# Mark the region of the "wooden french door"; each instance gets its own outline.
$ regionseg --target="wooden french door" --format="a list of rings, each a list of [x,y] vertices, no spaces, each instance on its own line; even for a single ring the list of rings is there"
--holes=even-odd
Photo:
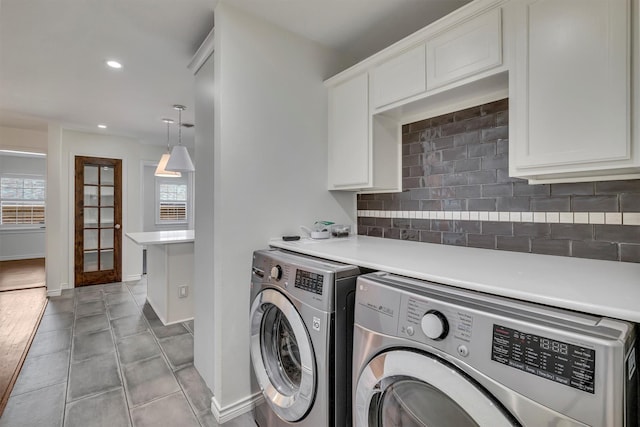
[[[118,159],[99,158],[75,156],[75,286],[81,286],[121,281],[121,254],[122,232],[121,228],[122,210],[122,161]]]

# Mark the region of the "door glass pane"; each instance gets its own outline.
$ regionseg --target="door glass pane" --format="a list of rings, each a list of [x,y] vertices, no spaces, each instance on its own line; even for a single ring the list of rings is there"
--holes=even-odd
[[[451,426],[464,427],[479,427],[466,411],[448,396],[441,391],[429,384],[413,379],[401,379],[390,385],[384,392],[379,405],[378,419],[374,425],[380,426],[425,427],[447,427]]]
[[[84,226],[87,227],[97,227],[98,223],[98,208],[84,208]]]
[[[114,257],[113,254],[113,250],[104,250],[100,252],[100,270],[109,270],[113,269],[113,261]]]
[[[114,206],[114,187],[102,186],[100,188],[100,205],[103,206]]]
[[[85,229],[84,232],[84,248],[85,250],[96,249],[98,248],[98,230],[96,229]]]
[[[295,336],[292,328],[286,317],[277,307],[271,305],[265,312],[262,325],[262,354],[264,363],[271,381],[280,392],[286,395],[290,395],[296,392],[300,387],[302,372],[302,368],[297,340]]]
[[[109,226],[114,224],[114,209],[112,208],[100,208],[100,225],[103,226],[109,225]]]
[[[97,206],[98,202],[98,187],[96,186],[86,186],[85,184],[84,189],[84,206]]]
[[[98,271],[98,252],[96,251],[87,251],[85,252],[84,253],[84,272]]]
[[[113,185],[114,183],[114,168],[110,166],[103,166],[101,172],[100,184],[103,185]]]
[[[100,247],[103,248],[113,248],[114,234],[114,230],[112,229],[101,229],[100,232]]]
[[[84,168],[84,183],[87,184],[95,184],[95,185],[99,184],[98,179],[98,167],[96,166],[85,165]]]

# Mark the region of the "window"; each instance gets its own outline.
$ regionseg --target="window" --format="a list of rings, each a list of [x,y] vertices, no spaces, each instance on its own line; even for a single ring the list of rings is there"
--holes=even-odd
[[[38,176],[4,175],[0,179],[0,197],[1,211],[0,224],[4,226],[18,226],[40,224],[44,224],[45,220],[45,207],[46,187],[44,177]]]
[[[168,178],[169,181],[162,179],[157,179],[157,223],[161,224],[178,223],[184,223],[188,222],[188,187],[187,183],[175,182],[175,178]]]

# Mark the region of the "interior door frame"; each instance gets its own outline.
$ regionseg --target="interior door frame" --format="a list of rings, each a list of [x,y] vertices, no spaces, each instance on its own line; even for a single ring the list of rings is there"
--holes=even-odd
[[[126,178],[125,180],[126,163],[125,159],[115,156],[101,156],[91,153],[81,153],[69,152],[69,168],[72,173],[69,174],[69,234],[70,243],[69,248],[69,279],[73,281],[70,287],[72,288],[84,286],[83,284],[79,284],[77,279],[76,254],[78,250],[75,239],[76,235],[76,191],[78,191],[77,185],[76,162],[76,158],[89,158],[98,161],[105,160],[109,166],[111,161],[117,163],[121,173],[115,175],[114,179],[119,181],[118,185],[120,189],[119,199],[120,201],[118,210],[114,208],[114,224],[120,224],[120,229],[114,229],[114,267],[115,273],[114,282],[118,282],[122,281],[123,262],[123,248],[122,235],[124,231],[124,217],[123,213],[125,210]],[[116,258],[116,252],[120,255]]]

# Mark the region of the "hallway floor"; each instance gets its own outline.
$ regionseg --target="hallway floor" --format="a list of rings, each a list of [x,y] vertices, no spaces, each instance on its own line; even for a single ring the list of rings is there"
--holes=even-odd
[[[93,427],[102,426],[116,427],[123,426],[144,427],[149,426],[220,427],[210,410],[211,393],[193,365],[193,321],[164,326],[146,300],[146,280],[134,282],[99,285],[63,291],[62,296],[50,298],[44,315],[6,408],[0,420],[0,427],[37,426]],[[254,421],[248,413],[224,424],[223,427],[255,427]]]

